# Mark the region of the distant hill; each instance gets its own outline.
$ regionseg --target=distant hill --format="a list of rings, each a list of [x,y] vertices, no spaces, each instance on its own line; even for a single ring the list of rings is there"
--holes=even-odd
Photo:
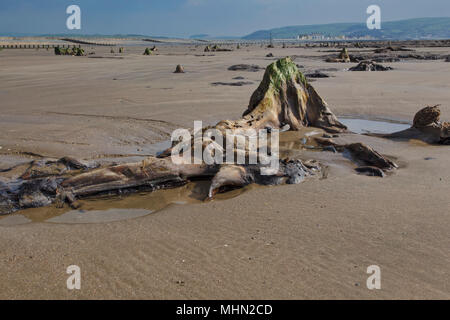
[[[197,35],[193,35],[189,36],[189,39],[199,40],[210,41],[219,40],[217,39],[224,40],[236,40],[241,39],[241,37],[235,36],[217,36],[206,34],[195,34]]]
[[[208,34],[195,34],[197,35],[192,35],[188,38],[193,39],[202,39],[210,37]]]
[[[290,26],[266,30],[260,30],[243,37],[243,39],[250,40],[256,40],[269,39],[271,35],[275,39],[291,39],[295,38],[299,35],[310,34],[321,34],[325,36],[336,37],[336,36],[357,37],[371,36],[377,39],[394,39],[398,40],[415,39],[450,39],[450,17],[443,17],[441,18],[422,18],[394,21],[381,22],[381,30],[369,30],[365,23],[340,23],[316,25],[310,25]]]

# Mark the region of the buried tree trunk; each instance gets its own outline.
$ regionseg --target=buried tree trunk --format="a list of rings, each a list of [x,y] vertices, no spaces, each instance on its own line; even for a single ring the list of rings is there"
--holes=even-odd
[[[17,167],[9,169],[9,178],[0,177],[0,213],[6,213],[25,208],[44,206],[54,203],[61,206],[65,202],[78,208],[77,199],[100,194],[113,194],[143,190],[153,190],[177,187],[186,183],[191,179],[212,179],[209,196],[232,187],[240,187],[252,183],[264,184],[299,183],[307,176],[320,172],[320,165],[308,165],[300,160],[285,160],[270,156],[270,151],[251,150],[246,146],[234,146],[232,150],[233,157],[240,154],[246,159],[242,165],[228,164],[207,164],[203,162],[197,164],[188,162],[177,164],[172,161],[170,148],[158,157],[150,157],[140,162],[123,164],[94,169],[78,161],[68,158],[64,158],[57,161],[34,161],[22,167]],[[268,66],[261,84],[251,97],[248,107],[241,119],[222,121],[212,128],[217,130],[225,135],[230,132],[234,134],[249,137],[244,129],[285,129],[296,130],[308,126],[318,127],[330,132],[346,132],[347,128],[338,121],[325,102],[308,82],[290,58],[284,58]],[[397,167],[375,151],[361,144],[345,146],[356,157],[361,159],[367,164],[384,170]],[[213,139],[200,137],[202,152],[211,145],[217,144]],[[259,161],[268,164],[252,164],[247,161],[253,155],[260,159],[275,158],[276,166],[273,161]],[[226,159],[226,152],[222,149],[222,159]],[[187,148],[192,148],[192,142],[196,139],[191,139]],[[21,168],[23,172],[12,174]],[[203,128],[203,132],[211,128]]]
[[[351,61],[350,57],[346,48],[343,48],[339,54],[337,58],[330,58],[326,59],[326,62],[332,62],[343,63],[347,63]]]
[[[217,129],[225,129],[248,128],[259,129],[268,128],[281,128],[287,125],[293,130],[297,130],[303,127],[311,126],[321,128],[330,132],[343,132],[347,130],[346,126],[339,122],[336,117],[328,107],[327,103],[319,96],[313,87],[309,84],[304,76],[298,69],[295,63],[288,57],[279,60],[268,66],[265,73],[262,81],[256,91],[252,94],[248,108],[244,113],[242,119],[234,121],[225,121],[219,122],[216,126]]]
[[[450,122],[441,122],[440,119],[441,112],[438,105],[434,106],[428,106],[420,110],[415,114],[412,127],[408,129],[389,134],[370,134],[372,135],[380,137],[393,139],[406,140],[414,139],[421,140],[428,143],[437,144],[450,145]]]
[[[10,213],[20,209],[45,206],[55,203],[59,206],[67,203],[74,208],[79,208],[78,199],[104,194],[113,195],[141,191],[151,191],[178,187],[185,184],[191,179],[213,180],[209,193],[211,197],[219,191],[224,191],[231,187],[241,187],[251,183],[257,183],[267,185],[275,185],[283,183],[299,183],[304,177],[314,174],[318,168],[306,168],[300,160],[290,161],[280,160],[278,169],[271,174],[265,175],[261,173],[262,165],[238,165],[174,164],[170,157],[162,158],[149,157],[145,161],[134,163],[128,163],[91,170],[84,172],[75,171],[68,166],[63,169],[59,166],[57,171],[47,170],[46,174],[27,179],[17,179],[5,183],[0,181],[0,214]]]

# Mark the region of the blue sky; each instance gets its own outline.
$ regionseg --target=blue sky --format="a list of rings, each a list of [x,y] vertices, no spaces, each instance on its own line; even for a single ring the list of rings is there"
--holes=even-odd
[[[367,19],[366,8],[372,4],[378,4],[382,10],[382,20],[386,21],[420,17],[439,17],[450,16],[450,0],[285,0],[0,0],[0,34],[11,33],[70,33],[66,28],[66,7],[72,4],[80,5],[82,13],[82,30],[75,33],[92,34],[96,33],[107,34],[138,34],[185,37],[190,35],[203,33],[220,36],[242,36],[257,30],[292,25],[317,24],[339,22],[363,22]]]

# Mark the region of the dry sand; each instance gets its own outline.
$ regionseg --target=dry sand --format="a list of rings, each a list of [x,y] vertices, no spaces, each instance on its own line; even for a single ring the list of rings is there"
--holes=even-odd
[[[28,223],[0,227],[0,299],[26,298],[148,298],[153,299],[178,298],[213,299],[217,298],[308,299],[450,298],[450,188],[449,149],[445,146],[431,146],[417,141],[403,142],[353,135],[343,135],[343,140],[365,142],[384,154],[396,158],[401,167],[396,173],[382,179],[357,175],[345,166],[331,167],[327,180],[312,179],[298,185],[252,188],[232,199],[185,205],[174,204],[153,214],[116,222],[89,224]],[[0,52],[0,141],[1,167],[31,159],[30,153],[55,157],[69,155],[84,159],[113,158],[117,155],[145,155],[154,152],[152,144],[166,140],[174,128],[193,126],[193,120],[203,120],[205,126],[227,118],[235,119],[241,115],[264,72],[227,71],[228,66],[240,63],[255,64],[264,67],[280,56],[298,56],[295,61],[309,70],[337,68],[332,77],[315,81],[313,85],[338,116],[346,115],[411,121],[415,112],[426,105],[442,104],[442,118],[450,121],[450,64],[441,61],[383,63],[396,69],[388,72],[347,72],[342,70],[354,64],[325,63],[313,56],[324,55],[316,49],[247,47],[231,52],[204,53],[202,46],[159,46],[159,55],[143,56],[143,47],[127,47],[124,55],[110,53],[108,48],[95,48],[97,58],[54,56],[52,50],[4,50]],[[69,291],[66,287],[66,267],[73,264],[80,266],[82,274],[81,290]],[[382,290],[368,290],[366,268],[371,265],[381,266]],[[211,82],[234,82],[238,75],[254,83],[240,87],[212,86]],[[176,64],[183,64],[186,74],[173,74]],[[11,216],[19,222],[22,215]],[[264,57],[271,51],[275,58]]]

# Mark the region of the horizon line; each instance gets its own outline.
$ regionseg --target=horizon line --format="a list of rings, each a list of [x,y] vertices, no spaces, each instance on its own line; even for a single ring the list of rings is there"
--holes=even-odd
[[[196,35],[199,35],[199,33],[184,37],[176,36],[147,35],[136,33],[117,33],[113,34],[101,33],[71,33],[70,31],[65,33],[31,33],[23,32],[13,33],[15,32],[4,33],[0,32],[0,37],[48,37],[71,36],[105,36],[109,37],[118,36],[125,36],[130,37],[134,36],[151,38],[172,39],[185,39],[196,40],[189,37]],[[205,33],[206,37],[212,39],[222,39],[226,38],[239,39],[243,38],[254,33],[273,30],[290,27],[298,27],[321,26],[331,25],[354,24],[363,24],[366,22],[332,22],[328,23],[310,24],[289,25],[281,26],[268,29],[259,29],[244,35],[237,36],[225,35],[210,35]],[[450,19],[450,16],[441,16],[439,17],[421,17],[392,20],[388,20],[381,22],[384,23],[406,21],[410,20],[431,19],[441,19],[445,18]]]

